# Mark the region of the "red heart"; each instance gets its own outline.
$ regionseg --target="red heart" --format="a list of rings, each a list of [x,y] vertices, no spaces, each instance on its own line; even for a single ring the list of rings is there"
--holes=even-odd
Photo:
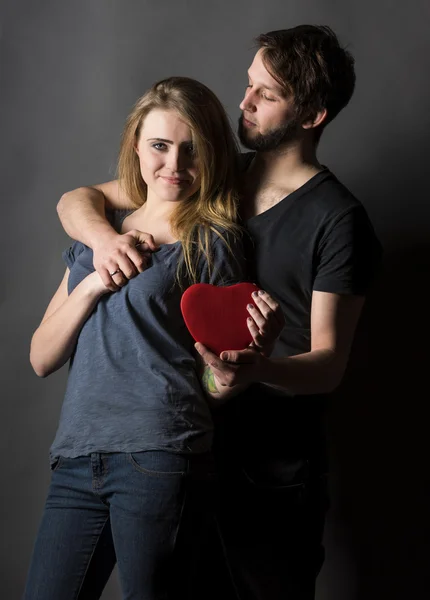
[[[181,310],[187,327],[195,341],[201,343],[218,355],[225,350],[243,350],[251,343],[252,337],[247,326],[246,319],[250,316],[247,310],[247,304],[252,303],[251,293],[259,289],[254,283],[241,283],[229,286],[217,286],[201,283],[191,285],[183,294],[181,300]]]

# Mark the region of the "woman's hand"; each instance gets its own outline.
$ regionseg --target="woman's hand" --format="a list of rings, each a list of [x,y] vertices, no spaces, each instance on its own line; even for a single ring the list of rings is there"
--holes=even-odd
[[[85,277],[81,284],[86,290],[89,294],[94,295],[94,297],[98,299],[105,294],[110,292],[111,290],[107,288],[98,272],[95,271]]]
[[[205,367],[205,371],[203,381],[205,389],[213,393],[231,396],[233,392],[241,391],[246,388],[249,384],[262,380],[262,376],[263,370],[268,360],[264,355],[255,349],[248,347],[247,349],[239,351],[223,351],[219,357],[198,341],[194,346],[201,358],[201,360]],[[212,385],[205,385],[207,382]]]
[[[257,292],[253,292],[252,297],[256,306],[249,304],[247,308],[250,315],[247,320],[247,326],[253,338],[253,342],[251,342],[250,347],[255,349],[268,358],[274,349],[275,344],[281,333],[285,325],[285,319],[282,310],[279,305],[268,293],[263,290]]]

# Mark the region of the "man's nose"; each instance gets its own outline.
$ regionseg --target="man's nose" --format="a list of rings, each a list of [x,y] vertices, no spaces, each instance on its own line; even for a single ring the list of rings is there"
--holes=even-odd
[[[255,95],[252,90],[248,88],[242,101],[239,106],[239,108],[243,111],[245,110],[249,112],[255,112],[256,108],[255,97]]]

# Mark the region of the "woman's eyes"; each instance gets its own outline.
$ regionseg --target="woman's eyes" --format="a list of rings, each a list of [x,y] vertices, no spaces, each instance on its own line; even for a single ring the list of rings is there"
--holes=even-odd
[[[168,151],[168,147],[165,143],[159,142],[152,144],[152,147],[159,151]],[[193,145],[190,145],[185,148],[185,150],[189,155],[194,156],[195,156],[195,150]]]
[[[194,146],[192,145],[188,145],[186,149],[187,153],[191,156],[195,156],[196,155],[196,151]]]

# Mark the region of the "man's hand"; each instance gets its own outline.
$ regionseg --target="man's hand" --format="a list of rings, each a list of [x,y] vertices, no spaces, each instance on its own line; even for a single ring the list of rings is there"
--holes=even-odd
[[[256,381],[260,381],[262,377],[262,371],[267,360],[261,353],[254,349],[250,348],[240,351],[226,351],[221,353],[220,358],[202,344],[198,342],[195,345],[196,350],[201,356],[205,364],[210,367],[219,385],[230,387],[237,385],[246,385]]]
[[[253,341],[250,346],[262,353],[266,357],[270,356],[274,348],[275,344],[283,329],[285,324],[285,319],[282,310],[279,305],[268,293],[263,290],[257,292],[253,292],[252,297],[257,307],[250,303],[247,307],[248,311],[251,316],[247,318],[247,325],[249,330],[253,337]]]
[[[155,243],[152,235],[136,230],[132,230],[124,234],[118,234],[114,231],[108,235],[103,236],[93,248],[94,256],[94,267],[99,274],[104,284],[109,290],[116,291],[122,287],[132,278],[143,271],[147,268],[151,253],[157,251],[158,247]]]

